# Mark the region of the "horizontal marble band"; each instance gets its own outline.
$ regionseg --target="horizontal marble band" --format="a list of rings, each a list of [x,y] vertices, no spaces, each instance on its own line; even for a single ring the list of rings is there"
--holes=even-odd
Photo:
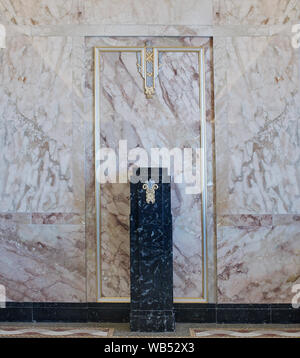
[[[267,227],[287,225],[293,224],[300,225],[300,214],[277,214],[273,215],[269,214],[254,214],[256,215],[248,214],[237,214],[235,215],[220,215],[218,218],[218,226],[222,226],[245,227]]]
[[[184,2],[180,0],[175,0],[171,2],[167,0],[141,0],[137,1],[131,0],[87,0],[83,1],[75,0],[65,0],[63,3],[59,0],[48,2],[39,1],[37,7],[37,0],[27,0],[25,8],[21,1],[1,1],[0,7],[1,11],[1,20],[8,23],[36,26],[47,24],[58,25],[62,23],[71,24],[99,24],[117,23],[130,24],[134,23],[141,24],[196,24],[200,25],[219,24],[243,24],[256,25],[267,24],[271,25],[295,22],[299,17],[299,2],[295,0],[243,0],[191,0]]]
[[[258,227],[265,226],[269,227],[272,226],[272,215],[267,214],[265,215],[256,215],[242,214],[240,215],[224,215],[219,217],[218,220],[218,224],[219,226],[250,227]]]
[[[292,24],[267,26],[267,25],[258,26],[250,25],[223,25],[219,26],[207,25],[133,25],[129,24],[123,25],[76,25],[69,24],[65,25],[46,25],[42,26],[14,25],[6,25],[6,37],[12,37],[21,35],[32,36],[68,36],[75,37],[98,36],[195,36],[218,37],[239,37],[272,36],[278,35],[285,36],[291,36],[292,28]]]
[[[84,215],[82,215],[78,213],[32,213],[32,224],[57,224],[55,225],[62,224],[84,224]]]
[[[0,226],[4,224],[33,224],[37,225],[41,224],[46,225],[63,225],[67,224],[78,225],[85,223],[85,219],[83,214],[70,212],[68,213],[55,212],[47,213],[11,213],[0,213]]]
[[[279,215],[273,215],[273,223],[275,226],[284,225],[295,224],[300,225],[300,214],[285,214]]]
[[[0,227],[5,224],[6,225],[10,223],[13,224],[30,224],[31,222],[31,214],[29,213],[0,213]]]

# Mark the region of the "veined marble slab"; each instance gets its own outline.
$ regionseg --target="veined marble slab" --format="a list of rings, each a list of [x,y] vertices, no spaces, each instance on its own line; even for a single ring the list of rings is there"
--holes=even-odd
[[[226,77],[227,85],[227,130],[225,124],[221,124],[217,114],[217,128],[223,125],[224,131],[217,131],[217,154],[221,152],[221,141],[227,145],[228,153],[221,154],[227,164],[224,168],[220,157],[218,161],[218,181],[223,189],[219,191],[218,208],[218,214],[264,214],[268,213],[287,214],[298,213],[300,209],[299,164],[300,157],[299,134],[300,103],[299,80],[299,51],[292,48],[290,37],[271,37],[226,39],[226,52],[225,57],[227,65]],[[218,95],[217,99],[220,104],[223,96]]]
[[[96,0],[88,0],[84,2],[83,16],[81,22],[93,24],[97,23],[120,24],[124,23],[131,24],[182,24],[196,24],[207,25],[212,23],[212,2],[208,0],[191,0],[187,1],[175,0],[170,1],[166,0],[142,0],[138,1],[130,0],[104,0],[100,2]]]
[[[299,263],[300,247],[300,242],[299,225],[290,224],[271,227],[220,227],[218,231],[218,252],[217,256],[218,268],[218,303],[291,303],[292,298],[296,294],[291,291],[294,284],[300,284],[300,267]]]
[[[9,220],[0,219],[0,283],[5,286],[7,299],[8,301],[27,302],[86,302],[86,292],[85,249],[84,226],[80,225],[35,225],[21,224],[13,218]]]
[[[72,19],[72,8],[73,0],[63,0],[65,1],[55,0],[48,1],[42,0],[0,0],[0,9],[1,19],[5,24],[28,25],[32,26],[63,23],[71,23]]]
[[[41,0],[1,0],[0,5],[1,21],[14,24],[35,26],[42,25],[51,25],[76,23],[93,24],[176,24],[180,25],[185,24],[192,24],[207,25],[212,23],[212,2],[209,0],[190,0],[186,3],[181,0],[172,0],[172,2],[165,0],[141,0],[137,1],[131,0],[63,0],[53,0],[49,1]]]
[[[9,39],[6,50],[0,52],[1,69],[0,74],[1,81],[0,94],[0,145],[2,149],[0,155],[0,211],[23,212],[27,211],[40,212],[79,212],[84,210],[84,192],[78,189],[83,186],[83,152],[81,160],[77,149],[81,149],[77,137],[73,134],[80,132],[79,126],[73,128],[72,117],[72,39],[67,37],[52,37],[48,38],[19,36]],[[72,158],[76,153],[76,161]]]
[[[296,22],[300,20],[300,4],[298,0],[223,0],[213,0],[214,12],[214,23],[219,24],[242,25],[240,24],[270,25],[284,24]]]

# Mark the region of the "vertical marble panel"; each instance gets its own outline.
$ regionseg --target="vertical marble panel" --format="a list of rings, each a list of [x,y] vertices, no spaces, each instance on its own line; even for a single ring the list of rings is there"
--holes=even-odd
[[[97,242],[96,219],[95,185],[95,150],[94,141],[93,96],[87,94],[85,111],[86,119],[84,123],[85,127],[85,189],[86,197],[85,195],[86,209],[85,213],[86,219],[86,246],[87,268],[87,298],[88,302],[97,302]],[[89,89],[85,92],[89,93]],[[92,50],[90,54],[92,57]]]
[[[85,213],[85,185],[84,164],[85,160],[84,147],[84,130],[85,108],[84,85],[85,87],[85,70],[84,66],[85,60],[85,52],[84,37],[74,37],[72,40],[72,55],[71,59],[72,67],[72,167],[73,179],[74,203],[74,207],[81,213]]]
[[[217,76],[223,73],[215,66],[217,171],[218,249],[217,255],[218,269],[218,302],[249,303],[290,303],[292,295],[291,288],[299,279],[299,238],[296,218],[300,208],[298,179],[299,145],[299,129],[297,124],[300,115],[299,96],[299,51],[292,48],[289,37],[261,37],[257,38],[221,38],[224,54],[222,69],[226,68],[226,84],[225,95],[227,111],[225,118],[219,108],[218,89],[222,84],[222,79]]]
[[[299,263],[300,245],[299,224],[290,224],[271,227],[252,226],[246,227],[230,226],[219,228],[218,247],[218,303],[290,303],[293,296],[292,285],[300,283],[300,267]]]
[[[227,71],[228,65],[227,61],[228,57],[226,49],[226,38],[214,38],[213,42],[214,64],[214,94],[215,122],[216,158],[216,210],[217,214],[227,211],[229,191],[229,185],[228,166],[229,158],[228,135],[228,98],[227,75]]]
[[[0,115],[2,119],[0,126],[0,145],[2,149],[0,156],[0,166],[2,174],[0,180],[0,211],[69,212],[74,212],[82,210],[81,202],[84,197],[84,193],[79,193],[79,200],[76,196],[79,189],[78,179],[79,175],[72,161],[72,150],[79,145],[75,135],[73,140],[72,115],[72,64],[71,60],[72,40],[66,37],[35,38],[19,36],[10,39],[5,50],[0,53],[1,70],[0,107]]]
[[[86,298],[85,255],[85,250],[84,227],[81,225],[30,225],[15,218],[15,216],[21,214],[14,214],[12,219],[0,217],[0,283],[6,287],[7,300],[21,302],[25,301],[52,302],[84,302]]]
[[[101,75],[101,145],[118,150],[118,139],[127,139],[129,149],[139,146],[148,150],[152,147],[200,147],[200,132],[198,70],[198,58],[196,54],[170,53],[163,54],[163,62],[158,79],[155,97],[150,101],[145,98],[141,76],[137,71],[135,54],[125,53],[106,53],[100,56],[102,60]],[[102,293],[103,297],[129,296],[129,225],[128,221],[129,209],[129,186],[125,184],[105,184],[101,189],[101,263]],[[202,297],[202,253],[201,214],[201,196],[185,195],[185,186],[176,184],[173,188],[174,248],[174,295],[181,297]],[[204,44],[206,48],[207,76],[207,113],[209,145],[208,156],[210,168],[213,162],[213,98],[211,94],[212,78],[211,52],[210,43],[207,39],[193,38],[174,39],[155,39],[155,46],[198,46]],[[87,39],[87,98],[92,94],[93,67],[91,58],[93,46],[143,46],[146,39],[95,39]],[[209,169],[209,180],[213,189],[213,171]],[[178,133],[182,134],[179,138]]]
[[[216,24],[223,25],[227,24],[232,25],[239,25],[243,24],[252,25],[273,25],[297,22],[300,18],[300,5],[298,0],[242,0],[244,1],[236,0],[213,0],[214,8],[214,21]]]
[[[93,221],[91,222],[90,210],[94,210],[93,201],[93,185],[91,188],[90,184],[94,177],[91,173],[95,167],[90,168],[91,162],[90,158],[86,156],[86,150],[93,146],[93,136],[89,137],[89,141],[86,141],[86,134],[91,134],[90,121],[87,120],[86,113],[85,80],[86,69],[85,68],[85,39],[82,37],[74,37],[72,40],[73,44],[72,51],[72,61],[73,83],[72,101],[73,139],[73,157],[74,189],[76,193],[77,205],[79,209],[85,216],[84,220],[86,224],[84,236],[86,241],[85,253],[86,259],[86,282],[87,280],[86,290],[87,300],[91,302],[96,300],[96,251],[94,243],[96,239],[96,233],[92,231],[93,225]]]
[[[293,49],[288,37],[239,38],[227,39],[227,47],[228,67],[227,71],[228,93],[228,137],[229,159],[227,167],[228,187],[229,194],[226,206],[222,208],[222,203],[218,203],[219,213],[244,214],[256,213],[260,214],[271,213],[298,213],[300,208],[299,167],[300,154],[299,147],[299,127],[298,123],[300,115],[299,74],[299,51]],[[222,176],[225,175],[226,168],[222,168]]]

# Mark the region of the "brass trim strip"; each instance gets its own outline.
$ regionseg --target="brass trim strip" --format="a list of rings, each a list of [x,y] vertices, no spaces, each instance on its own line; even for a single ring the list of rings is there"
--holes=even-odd
[[[152,47],[159,52],[193,52],[198,53],[199,79],[199,99],[200,113],[201,131],[200,148],[203,147],[201,160],[202,166],[201,174],[202,192],[202,218],[201,216],[202,226],[202,297],[174,297],[174,303],[208,303],[208,270],[207,247],[207,219],[206,215],[207,205],[206,201],[207,195],[207,171],[206,164],[207,160],[206,155],[206,121],[205,98],[205,69],[204,46],[194,47],[182,47]],[[99,47],[94,47],[94,109],[95,133],[95,155],[100,148],[100,86],[100,52],[136,52],[143,51],[144,47],[139,47],[123,46],[119,47],[113,46],[103,46]],[[102,267],[100,258],[101,254],[100,216],[100,185],[95,179],[96,213],[97,247],[97,302],[116,302],[114,303],[130,302],[130,297],[102,297],[102,281],[101,279]],[[95,176],[97,172],[97,166],[95,163]],[[98,98],[98,103],[95,99]]]

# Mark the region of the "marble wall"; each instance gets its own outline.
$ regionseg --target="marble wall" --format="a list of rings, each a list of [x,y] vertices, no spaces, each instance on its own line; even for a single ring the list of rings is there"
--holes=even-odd
[[[218,303],[268,303],[273,302],[290,303],[293,295],[292,286],[300,281],[300,236],[298,222],[300,190],[299,183],[299,161],[300,157],[299,136],[299,121],[300,111],[299,100],[300,66],[299,49],[294,49],[291,44],[291,35],[287,33],[274,36],[249,36],[218,38],[214,41],[216,108],[217,208],[218,231],[217,236],[217,263]],[[299,18],[299,3],[291,1],[277,1],[276,19],[272,14],[274,10],[268,1],[264,2],[264,6],[257,6],[254,1],[239,9],[233,6],[234,1],[220,1],[217,8],[217,18],[219,23],[234,23],[236,15],[242,23],[285,23]]]
[[[79,129],[73,121],[72,106],[73,99],[72,70],[72,37],[34,37],[16,36],[7,41],[7,48],[0,52],[1,71],[0,102],[1,123],[0,128],[1,153],[0,158],[0,190],[1,194],[0,209],[1,214],[0,225],[0,280],[6,287],[8,299],[19,301],[84,301],[86,296],[85,283],[85,248],[84,225],[85,208],[83,164],[80,160],[83,154],[74,154],[84,150],[76,140],[76,133]]]
[[[5,284],[9,301],[58,301],[73,302],[96,301],[95,204],[93,166],[93,99],[90,78],[86,76],[86,65],[92,59],[86,45],[103,36],[193,36],[213,37],[214,107],[215,133],[212,125],[212,132],[216,145],[215,157],[216,189],[209,194],[217,200],[215,206],[216,218],[212,215],[209,219],[209,232],[217,222],[217,240],[210,243],[210,253],[217,245],[217,256],[211,260],[212,273],[209,282],[212,291],[217,277],[217,296],[212,299],[222,303],[290,303],[292,285],[300,282],[300,256],[299,218],[300,214],[299,167],[299,90],[300,50],[291,46],[291,25],[300,22],[300,5],[298,0],[230,0],[172,1],[164,0],[140,1],[124,0],[86,1],[76,0],[56,1],[0,0],[0,23],[6,25],[7,31],[6,49],[0,50],[0,283]],[[128,280],[119,284],[125,291]]]
[[[227,168],[227,189],[220,193],[221,211],[234,214],[271,213],[289,214],[299,212],[300,206],[299,185],[298,181],[299,173],[297,164],[300,158],[298,137],[299,133],[298,119],[300,114],[300,109],[298,105],[300,98],[299,89],[299,52],[292,49],[290,37],[267,37],[251,38],[245,37],[225,40],[228,97],[227,116],[228,155]]]

